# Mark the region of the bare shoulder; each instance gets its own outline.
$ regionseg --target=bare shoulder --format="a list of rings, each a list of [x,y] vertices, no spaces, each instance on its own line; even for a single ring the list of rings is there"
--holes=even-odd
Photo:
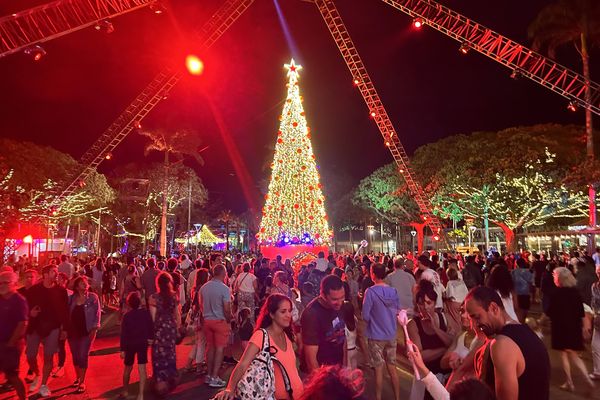
[[[491,356],[493,360],[501,360],[506,361],[512,359],[518,359],[521,354],[521,351],[518,345],[510,338],[503,335],[499,335],[490,342],[490,350]]]

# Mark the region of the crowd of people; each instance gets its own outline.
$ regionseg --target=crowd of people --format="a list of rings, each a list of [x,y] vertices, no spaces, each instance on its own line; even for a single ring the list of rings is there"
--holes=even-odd
[[[208,387],[220,389],[217,399],[345,399],[366,398],[363,371],[374,370],[375,400],[383,399],[385,373],[389,378],[394,399],[400,399],[399,363],[414,373],[409,399],[549,399],[550,362],[540,326],[551,321],[551,348],[559,352],[566,380],[560,389],[573,392],[572,364],[591,393],[600,374],[600,248],[592,255],[576,252],[551,256],[523,253],[502,256],[494,251],[487,256],[426,252],[419,255],[325,254],[293,264],[290,260],[264,258],[257,254],[227,254],[212,252],[201,255],[194,261],[184,254],[177,258],[134,257],[122,263],[117,258],[71,259],[66,255],[38,269],[19,260],[2,268],[0,275],[0,371],[21,400],[37,391],[42,398],[51,396],[50,378],[63,376],[68,346],[76,378],[73,386],[76,393],[85,393],[89,354],[105,312],[119,312],[121,356],[123,360],[123,398],[127,397],[131,373],[137,361],[139,376],[138,400],[143,399],[148,380],[147,363],[151,361],[152,389],[164,397],[177,386],[181,372],[177,370],[176,347],[187,335],[193,338],[185,370],[199,374]],[[589,374],[580,355],[591,340],[593,371]],[[540,303],[544,315],[539,320],[529,316],[531,303]],[[23,382],[19,373],[23,352],[28,369]],[[222,374],[224,362],[236,366],[228,377]],[[243,350],[238,362],[233,356],[239,342]],[[42,346],[41,369],[37,361]]]

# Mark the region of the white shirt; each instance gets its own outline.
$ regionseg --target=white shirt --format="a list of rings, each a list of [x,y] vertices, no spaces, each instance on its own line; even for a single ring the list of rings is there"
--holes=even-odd
[[[430,268],[428,268],[422,272],[421,278],[431,282],[437,295],[436,308],[443,308],[443,300],[442,295],[445,290],[438,273]]]
[[[183,270],[187,270],[193,263],[189,260],[191,259],[187,258],[180,263],[180,268]]]
[[[468,289],[462,280],[449,280],[447,286],[446,291],[446,295],[448,298],[452,298],[454,302],[462,303],[468,293]]]
[[[254,293],[254,283],[257,279],[256,276],[248,272],[242,272],[236,279],[233,286],[237,291],[250,293]]]

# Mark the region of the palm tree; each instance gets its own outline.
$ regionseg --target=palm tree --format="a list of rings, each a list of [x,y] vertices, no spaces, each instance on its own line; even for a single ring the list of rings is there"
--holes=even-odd
[[[202,141],[197,132],[189,130],[177,130],[173,132],[169,132],[162,130],[156,130],[152,131],[139,131],[140,134],[150,139],[144,150],[144,154],[147,155],[153,151],[164,152],[164,170],[165,178],[163,184],[161,221],[160,246],[160,252],[162,256],[167,256],[167,204],[169,173],[170,155],[181,160],[185,156],[192,156],[200,165],[204,165],[204,159],[198,154],[206,148],[201,148]]]
[[[229,233],[230,223],[234,222],[235,217],[231,211],[229,210],[224,210],[219,214],[218,219],[225,225],[225,229],[226,251],[229,252]]]
[[[529,37],[533,40],[533,50],[545,49],[549,57],[554,59],[557,47],[567,44],[573,44],[581,58],[584,78],[588,84],[591,80],[589,66],[589,49],[595,45],[600,45],[600,0],[560,0],[543,8],[528,28]],[[595,156],[593,136],[592,112],[586,108],[585,113],[586,137],[586,153],[588,160],[593,161]],[[593,183],[589,185],[590,225],[595,227],[596,223],[595,189]],[[591,102],[591,92],[589,86],[586,86],[585,97],[587,102]]]

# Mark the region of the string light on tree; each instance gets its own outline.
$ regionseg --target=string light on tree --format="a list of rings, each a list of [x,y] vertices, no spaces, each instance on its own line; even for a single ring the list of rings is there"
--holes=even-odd
[[[277,135],[274,159],[271,165],[272,171],[268,193],[265,197],[265,203],[259,232],[257,237],[261,246],[312,245],[324,245],[329,244],[332,234],[329,228],[320,178],[311,142],[311,132],[307,124],[299,90],[299,71],[303,68],[292,60],[286,65],[288,81],[288,92],[280,120],[280,127]]]

